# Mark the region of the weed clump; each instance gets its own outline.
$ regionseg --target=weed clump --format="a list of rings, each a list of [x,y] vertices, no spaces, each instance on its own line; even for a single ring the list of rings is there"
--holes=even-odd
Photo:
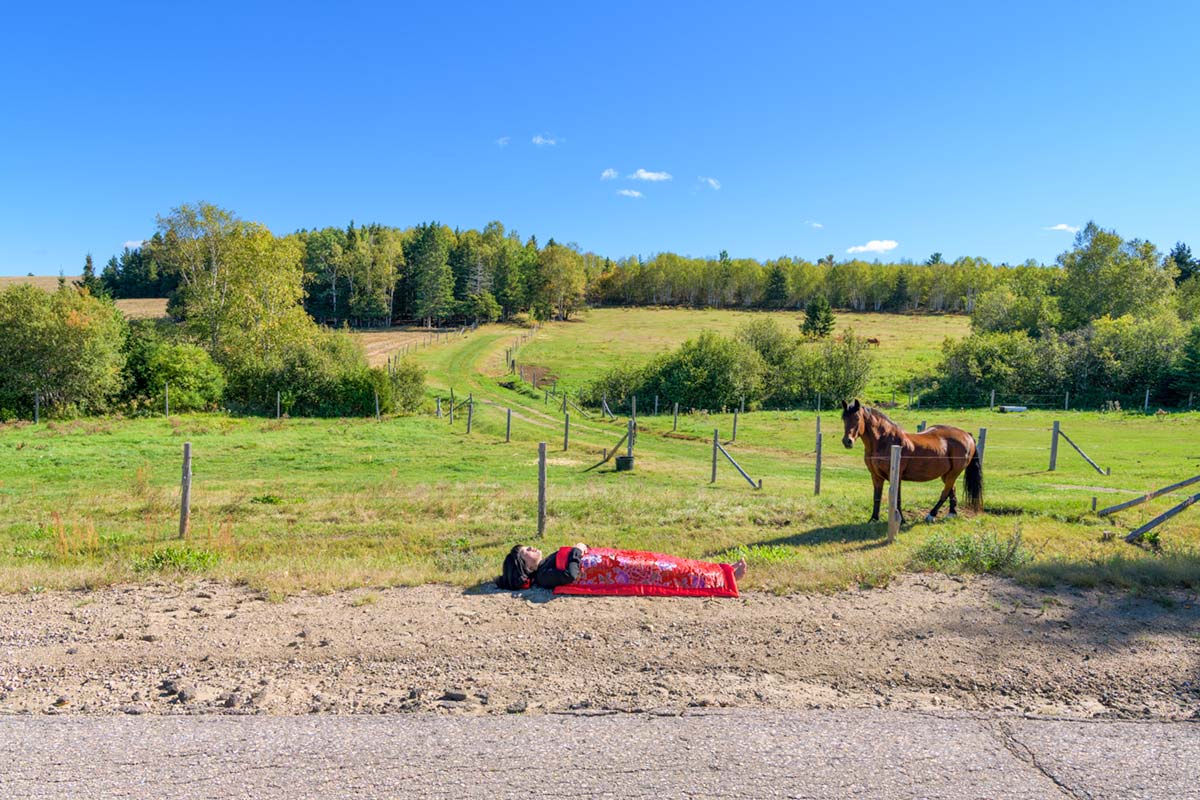
[[[913,554],[914,567],[949,572],[963,572],[987,574],[1011,572],[1030,562],[1034,556],[1024,544],[1019,530],[1008,536],[1001,536],[991,532],[972,533],[968,532],[934,534]]]
[[[209,549],[181,546],[179,547],[169,547],[155,550],[149,556],[135,558],[133,565],[134,572],[141,573],[168,571],[185,572],[201,572],[213,568],[221,558],[218,552]]]

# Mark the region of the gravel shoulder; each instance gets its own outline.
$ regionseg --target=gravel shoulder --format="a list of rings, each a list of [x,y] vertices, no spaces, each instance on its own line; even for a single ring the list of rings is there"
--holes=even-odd
[[[874,708],[929,712],[993,712],[1061,718],[1191,719],[1200,707],[1200,606],[1190,594],[1154,601],[1112,591],[1041,592],[991,578],[958,579],[920,575],[902,577],[886,589],[782,597],[752,593],[739,600],[553,597],[542,591],[514,593],[435,586],[294,596],[277,603],[248,588],[204,582],[0,596],[0,714],[370,714],[404,712],[456,714],[646,711],[665,714],[715,707],[785,710]]]

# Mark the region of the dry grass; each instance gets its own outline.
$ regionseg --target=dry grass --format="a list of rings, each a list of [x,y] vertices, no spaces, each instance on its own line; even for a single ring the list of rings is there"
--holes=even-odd
[[[47,291],[53,292],[59,286],[59,276],[0,276],[0,290],[13,285],[30,284]],[[64,276],[69,286],[73,281],[79,280],[81,276]]]
[[[130,299],[121,299],[114,301],[117,308],[123,312],[127,319],[159,319],[167,316],[167,298],[132,298]]]

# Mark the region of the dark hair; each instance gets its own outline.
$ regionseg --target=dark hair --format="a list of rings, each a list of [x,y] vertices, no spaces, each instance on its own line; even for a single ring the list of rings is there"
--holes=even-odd
[[[528,589],[531,584],[531,578],[520,552],[524,545],[515,545],[504,559],[501,576],[497,578],[496,583],[499,588],[509,590],[521,590]]]

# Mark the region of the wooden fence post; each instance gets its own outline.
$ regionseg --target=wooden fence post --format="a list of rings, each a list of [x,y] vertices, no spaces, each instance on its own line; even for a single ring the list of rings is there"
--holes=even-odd
[[[1064,406],[1064,411],[1069,411],[1069,407],[1070,393],[1068,389],[1065,393]]]
[[[544,535],[546,518],[546,491],[547,487],[546,466],[546,442],[540,442],[538,448],[538,480],[539,484],[538,491],[538,537],[540,538]]]
[[[913,407],[913,390],[914,386],[912,381],[910,381],[909,394],[908,408],[911,410]]]
[[[978,454],[981,470],[983,466],[986,441],[987,428],[981,428],[979,434],[976,445],[976,449]]]
[[[731,442],[736,440],[739,416],[739,412],[735,409],[733,417],[733,429],[732,433]]]
[[[654,416],[658,417],[659,409],[659,398],[657,393],[654,398]]]
[[[505,442],[508,443],[511,441],[511,432],[512,412],[510,407],[506,411],[506,435]]]
[[[377,389],[374,392],[375,414],[376,419],[378,422],[381,418],[380,407],[380,403]]]
[[[564,452],[568,450],[569,444],[570,422],[570,417],[569,412],[564,414],[564,429],[563,448]]]
[[[926,421],[922,420],[917,427],[917,432],[923,432],[926,428]]]
[[[183,448],[183,460],[181,486],[181,496],[179,538],[185,538],[190,525],[190,491],[192,475],[192,463],[191,442],[185,442]]]
[[[636,394],[631,399],[631,420],[636,422],[637,412],[637,405]]]
[[[1149,402],[1150,396],[1150,390],[1148,387],[1145,392],[1144,409],[1143,407],[1144,413],[1148,413]]]
[[[435,398],[436,402],[436,418],[440,418],[443,416],[442,411],[441,401],[440,397]]]
[[[678,402],[675,402],[674,404],[673,431],[677,431],[678,420],[679,406]]]
[[[991,391],[989,407],[989,411],[994,411],[995,401],[995,390],[994,387]]]
[[[740,409],[739,407],[740,412],[744,413],[745,409],[744,394],[740,399]]]
[[[277,390],[276,407],[276,418],[279,419],[281,418],[281,392]]]
[[[822,456],[822,445],[823,435],[819,430],[816,435],[816,455],[814,485],[814,494],[819,496],[820,492],[821,484]]]
[[[816,400],[816,410],[819,416],[822,408],[822,400],[821,393],[817,391]]]
[[[466,433],[470,435],[473,421],[473,399],[468,400],[468,412],[466,429]]]
[[[900,511],[899,507],[900,497],[901,472],[900,467],[902,446],[894,444],[891,448],[889,474],[889,504],[887,542],[892,543],[900,527]]]
[[[1049,471],[1055,471],[1057,459],[1058,441],[1060,426],[1060,421],[1053,421],[1050,457]]]
[[[449,409],[449,423],[452,427],[454,423],[454,416],[455,406],[452,397]]]
[[[719,429],[714,429],[713,437],[712,460],[712,470],[710,483],[715,483],[717,478],[717,469],[719,444],[718,440],[719,434]]]
[[[631,458],[633,457],[634,442],[635,437],[636,425],[635,421],[631,418],[628,423],[627,448],[627,456]]]

